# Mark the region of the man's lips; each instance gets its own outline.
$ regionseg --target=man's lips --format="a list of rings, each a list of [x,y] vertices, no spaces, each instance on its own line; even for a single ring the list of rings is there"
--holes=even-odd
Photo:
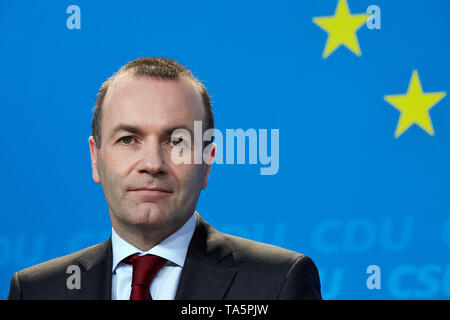
[[[146,196],[163,196],[168,195],[172,193],[172,191],[167,189],[156,187],[141,187],[137,188],[134,188],[130,190],[131,192],[139,194]]]

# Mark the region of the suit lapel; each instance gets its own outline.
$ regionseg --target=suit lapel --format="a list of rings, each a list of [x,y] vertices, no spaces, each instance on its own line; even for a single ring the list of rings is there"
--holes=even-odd
[[[71,290],[71,299],[94,300],[110,300],[111,298],[112,261],[112,251],[111,238],[105,242],[100,244],[96,247],[80,257],[79,261],[81,266],[81,289],[77,290]]]
[[[180,300],[202,300],[200,299],[213,300],[224,299],[226,293],[234,278],[237,271],[232,264],[233,261],[232,248],[224,236],[209,225],[197,213],[197,222],[196,229],[190,243],[175,299]]]

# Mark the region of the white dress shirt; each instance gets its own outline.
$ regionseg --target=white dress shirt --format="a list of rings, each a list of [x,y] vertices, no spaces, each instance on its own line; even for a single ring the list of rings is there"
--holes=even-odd
[[[150,286],[151,297],[155,300],[173,300],[175,297],[190,241],[194,232],[196,224],[196,214],[194,213],[180,229],[146,252],[143,252],[118,236],[113,227],[111,237],[113,254],[112,273],[112,300],[129,300],[131,291],[132,273],[132,266],[122,262],[123,259],[131,255],[136,254],[142,255],[149,254],[157,255],[168,260],[155,277]]]

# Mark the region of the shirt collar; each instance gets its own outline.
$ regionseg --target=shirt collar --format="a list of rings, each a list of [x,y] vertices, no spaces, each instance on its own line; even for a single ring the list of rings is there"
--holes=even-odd
[[[186,222],[182,227],[158,244],[147,251],[143,252],[124,240],[115,232],[113,227],[111,236],[113,256],[112,272],[114,273],[119,263],[125,258],[131,255],[136,254],[142,255],[145,254],[151,254],[159,256],[181,267],[183,267],[190,241],[195,230],[196,222],[196,214],[194,213]]]

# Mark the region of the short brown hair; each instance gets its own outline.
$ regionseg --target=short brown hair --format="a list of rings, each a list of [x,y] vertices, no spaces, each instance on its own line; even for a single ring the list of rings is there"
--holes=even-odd
[[[102,85],[97,95],[96,103],[93,110],[92,129],[92,133],[97,149],[101,148],[101,133],[102,107],[104,99],[110,86],[117,77],[126,73],[139,76],[147,76],[152,78],[161,79],[178,80],[182,77],[189,79],[199,91],[206,111],[207,126],[204,130],[214,128],[214,120],[210,98],[209,94],[203,84],[197,79],[193,75],[187,68],[176,61],[168,58],[154,57],[142,57],[129,62],[121,68],[113,75],[106,80]]]

